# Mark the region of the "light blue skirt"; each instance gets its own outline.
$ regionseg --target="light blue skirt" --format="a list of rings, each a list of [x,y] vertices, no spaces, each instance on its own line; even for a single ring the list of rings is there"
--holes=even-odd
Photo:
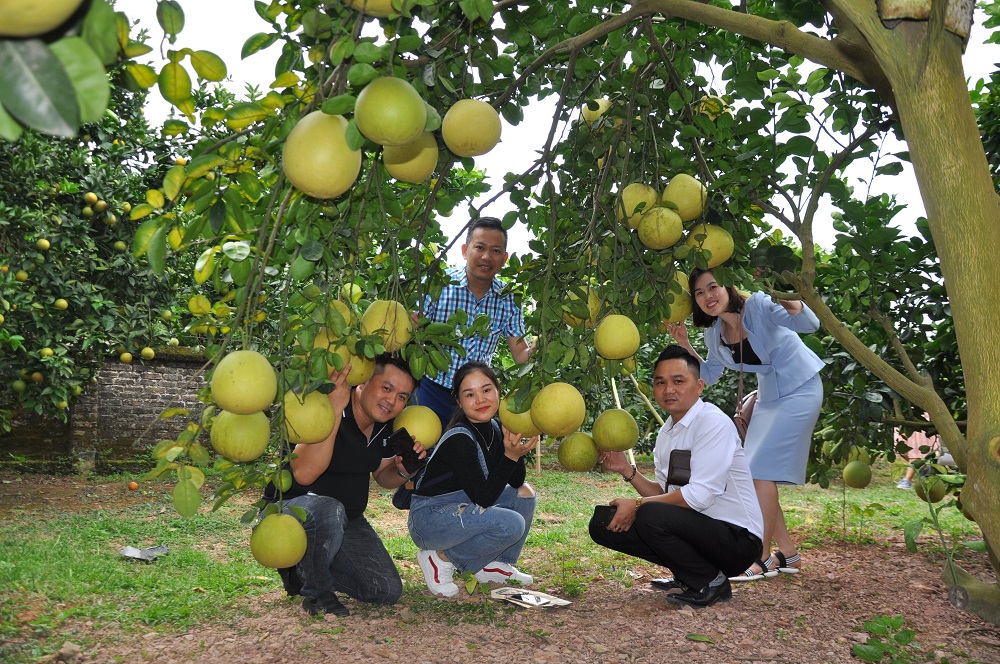
[[[752,479],[772,481],[782,484],[804,484],[812,434],[822,406],[823,393],[822,378],[816,374],[792,393],[778,399],[767,402],[756,401],[744,445]]]

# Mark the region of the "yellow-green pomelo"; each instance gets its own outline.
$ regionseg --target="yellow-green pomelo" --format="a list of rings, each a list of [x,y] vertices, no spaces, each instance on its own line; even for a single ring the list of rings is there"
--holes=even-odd
[[[67,310],[69,305],[68,301],[62,298],[57,298],[54,303],[54,307],[59,310]]]
[[[947,492],[947,484],[935,475],[929,475],[925,477],[919,476],[913,481],[914,491],[920,500],[935,503],[940,502],[945,496]]]
[[[472,157],[485,154],[494,148],[500,140],[502,127],[499,115],[491,105],[483,101],[472,99],[460,99],[448,110],[442,121],[442,137],[449,150],[460,157]]]
[[[583,121],[589,124],[594,122],[599,118],[610,108],[611,104],[610,100],[606,98],[600,98],[602,99],[591,100],[597,104],[597,109],[591,109],[588,104],[583,104],[581,111],[581,117]]]
[[[354,113],[358,130],[366,137],[378,144],[386,146],[400,146],[412,142],[423,133],[427,118],[426,106],[423,99],[410,83],[404,79],[389,76],[374,79],[364,87],[357,97]]]
[[[587,306],[589,313],[588,319],[582,319],[565,310],[564,309],[563,316],[564,321],[571,326],[575,327],[582,324],[586,327],[592,327],[596,322],[596,317],[600,309],[601,303],[600,297],[594,288],[587,286]],[[569,289],[566,300],[565,300],[566,305],[580,299],[575,289]]]
[[[214,417],[210,436],[212,445],[217,453],[234,462],[248,462],[259,458],[266,450],[270,437],[269,421],[263,412],[246,415],[236,414],[224,410]]]
[[[54,29],[66,21],[82,4],[83,0],[47,0],[43,2],[36,0],[0,0],[0,36],[7,37],[30,37],[44,34]]]
[[[255,351],[240,350],[229,353],[221,360],[214,370],[211,381],[211,392],[214,402],[222,409],[236,414],[249,415],[266,409],[274,400],[277,390],[277,379],[274,369],[265,356]]]
[[[673,300],[670,304],[670,315],[662,320],[665,323],[674,323],[679,322],[687,318],[693,312],[693,299],[690,294],[688,286],[688,277],[684,274],[680,272],[675,272],[674,279],[681,287],[680,293],[671,289]]]
[[[333,330],[335,334],[342,335],[347,332],[348,328],[354,324],[356,319],[354,313],[348,305],[339,300],[333,300],[328,303],[325,323],[329,329]]]
[[[363,297],[364,292],[362,287],[354,283],[347,283],[342,286],[341,293],[341,297],[345,300],[355,304]]]
[[[250,539],[250,551],[257,562],[266,567],[278,569],[293,567],[303,558],[307,547],[307,536],[299,519],[289,514],[281,513],[267,515],[254,530]]]
[[[328,115],[320,111],[315,111],[302,118],[288,134],[283,150],[282,167],[285,175],[294,186],[305,194],[323,199],[336,198],[351,188],[358,176],[361,165],[361,150],[351,150],[346,141],[347,120],[340,115]]]
[[[868,451],[864,448],[859,446],[854,445],[849,448],[847,459],[848,461],[861,460],[868,464],[871,464],[871,457]]]
[[[535,396],[530,411],[532,421],[539,431],[550,436],[564,436],[579,429],[586,417],[586,406],[583,397],[577,389],[568,383],[558,382],[544,386]]]
[[[673,246],[679,242],[683,235],[683,223],[680,216],[669,208],[658,206],[644,212],[641,216],[637,230],[639,239],[646,247],[656,250],[662,250]]]
[[[296,444],[315,444],[323,441],[332,433],[335,422],[335,412],[327,395],[317,391],[310,392],[303,397],[290,390],[285,393],[283,401],[284,417],[287,437],[290,442]]]
[[[441,421],[437,414],[429,407],[417,405],[411,405],[404,408],[395,419],[393,425],[393,430],[397,431],[401,428],[405,428],[410,435],[426,449],[433,447],[438,441],[442,434],[442,428]]]
[[[397,13],[392,7],[392,0],[344,0],[351,8],[371,16],[386,18],[392,13]],[[404,11],[413,4],[411,0],[401,0],[400,4]]]
[[[661,201],[669,201],[677,206],[677,213],[683,221],[691,221],[700,217],[707,199],[707,190],[698,180],[687,174],[682,173],[674,176],[667,185],[661,197]]]
[[[621,199],[616,206],[617,219],[621,221],[626,219],[631,229],[637,229],[645,211],[649,210],[658,202],[658,194],[655,188],[647,184],[635,182],[628,185],[621,191]],[[640,210],[635,209],[641,204],[645,204]]]
[[[340,356],[342,360],[342,366],[351,366],[345,381],[347,385],[354,386],[364,383],[374,375],[375,365],[374,359],[356,355],[353,351],[358,341],[357,337],[346,337],[344,343],[336,344],[330,338],[327,330],[323,328],[317,333],[314,343],[314,348],[323,348]],[[328,363],[328,371],[333,372],[336,368]]]
[[[388,353],[398,350],[412,338],[413,330],[412,321],[409,313],[401,303],[393,300],[375,300],[365,311],[361,320],[361,328],[364,335],[378,334],[384,338],[383,346]]]
[[[438,162],[439,152],[437,142],[433,134],[425,131],[413,141],[407,144],[399,146],[387,146],[383,151],[382,157],[383,163],[390,175],[397,180],[417,184],[423,183],[433,174]]]
[[[687,246],[695,249],[699,248],[710,253],[707,263],[710,269],[726,262],[733,254],[735,246],[732,236],[722,226],[702,223],[691,228],[686,242]]]
[[[843,480],[846,485],[855,488],[865,488],[870,482],[872,478],[871,466],[863,460],[858,459],[848,463],[844,468],[843,473]]]
[[[695,105],[697,112],[704,114],[714,121],[724,113],[728,114],[732,117],[735,117],[733,111],[728,106],[722,97],[715,95],[708,95],[702,97]]]
[[[560,441],[557,453],[559,463],[569,471],[585,472],[593,469],[599,459],[599,452],[594,440],[589,434],[579,431],[568,435]]]
[[[626,316],[618,314],[609,314],[599,323],[595,331],[594,341],[596,350],[600,356],[606,359],[623,359],[634,355],[638,350],[640,343],[640,333],[634,322]]]
[[[540,430],[535,425],[532,419],[530,406],[524,413],[514,413],[509,408],[509,400],[505,397],[500,401],[498,413],[501,423],[511,432],[518,433],[524,437],[531,437],[539,434]]]
[[[623,409],[609,409],[600,414],[594,422],[592,434],[595,445],[600,449],[606,451],[624,451],[632,448],[638,440],[639,434],[638,426],[633,416],[627,411]]]

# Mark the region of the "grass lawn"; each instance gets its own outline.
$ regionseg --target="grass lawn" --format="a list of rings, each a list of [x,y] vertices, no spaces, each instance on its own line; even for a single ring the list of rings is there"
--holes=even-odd
[[[66,636],[86,645],[86,630],[67,635],[69,625],[99,629],[113,624],[138,635],[152,629],[181,632],[195,625],[236,620],[248,610],[246,598],[281,587],[276,572],[257,565],[248,550],[249,529],[238,520],[256,496],[237,501],[212,514],[204,509],[194,518],[182,519],[173,510],[166,484],[142,484],[138,493],[124,490],[128,477],[93,477],[74,481],[84,487],[75,497],[45,503],[31,502],[0,511],[0,662],[27,662],[54,651]],[[545,466],[540,476],[529,470],[529,480],[540,492],[539,510],[523,556],[525,569],[544,582],[538,587],[568,599],[583,596],[593,578],[615,576],[628,586],[633,560],[593,545],[586,532],[593,505],[634,493],[615,476],[567,472]],[[838,481],[828,490],[813,486],[782,488],[782,499],[788,523],[803,550],[832,540],[879,546],[891,539],[900,540],[905,524],[929,516],[928,508],[911,492],[894,488],[901,468],[876,463],[873,484],[865,490],[843,489]],[[457,611],[455,604],[439,605],[426,596],[415,560],[417,550],[406,533],[406,514],[391,507],[387,492],[375,491],[368,515],[399,565],[407,588],[403,599],[425,611],[447,611],[453,620],[488,620],[497,603],[470,604]],[[978,528],[953,508],[940,513],[945,546],[980,539]],[[118,550],[127,545],[138,547],[168,545],[170,553],[149,564],[121,557]],[[919,546],[942,553],[942,540],[926,526]],[[42,481],[15,475],[1,490]],[[639,457],[640,467],[651,475],[651,458]]]

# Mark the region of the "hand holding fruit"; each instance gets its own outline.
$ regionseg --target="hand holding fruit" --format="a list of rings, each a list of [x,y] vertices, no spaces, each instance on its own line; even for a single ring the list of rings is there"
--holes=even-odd
[[[599,456],[599,463],[606,472],[616,472],[624,476],[631,473],[632,467],[627,458],[624,452],[616,452],[602,451]]]
[[[338,417],[350,403],[350,397],[351,391],[346,382],[352,366],[348,363],[339,371],[334,370],[330,373],[329,380],[334,383],[334,389],[330,394],[331,403]]]
[[[685,322],[681,321],[681,322],[667,324],[667,330],[678,344],[686,347],[689,343],[689,337]]]
[[[517,460],[533,450],[539,439],[538,435],[528,438],[523,438],[520,433],[509,431],[506,427],[502,427],[506,457]]]

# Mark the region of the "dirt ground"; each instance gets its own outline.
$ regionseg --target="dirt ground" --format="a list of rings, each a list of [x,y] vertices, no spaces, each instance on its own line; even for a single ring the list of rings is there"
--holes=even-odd
[[[901,537],[883,547],[834,544],[805,551],[802,573],[734,586],[734,599],[700,611],[680,610],[667,603],[662,592],[649,586],[648,579],[664,573],[653,566],[634,568],[641,575],[628,589],[615,579],[588,580],[585,592],[566,607],[551,609],[518,609],[503,615],[502,624],[469,624],[458,619],[423,615],[407,595],[394,607],[368,607],[346,601],[353,613],[348,617],[309,618],[296,602],[286,597],[275,574],[275,589],[254,599],[249,616],[229,624],[201,625],[196,632],[177,634],[163,628],[142,633],[83,625],[70,626],[90,634],[95,644],[82,649],[67,641],[61,654],[42,661],[158,663],[226,662],[254,664],[357,662],[595,662],[618,663],[678,661],[693,664],[704,662],[852,662],[851,645],[869,637],[861,625],[874,616],[904,614],[907,628],[916,630],[920,650],[911,661],[1000,663],[1000,629],[950,607],[941,578],[941,563],[927,555],[906,553]],[[120,501],[121,487],[89,483],[78,478],[44,478],[31,484],[5,481],[0,488],[0,516],[14,504],[57,504],[64,510],[75,500],[109,507]],[[962,564],[980,579],[993,578],[985,557],[974,554]],[[478,596],[446,602],[493,601]],[[531,559],[525,558],[522,567],[531,572]]]

